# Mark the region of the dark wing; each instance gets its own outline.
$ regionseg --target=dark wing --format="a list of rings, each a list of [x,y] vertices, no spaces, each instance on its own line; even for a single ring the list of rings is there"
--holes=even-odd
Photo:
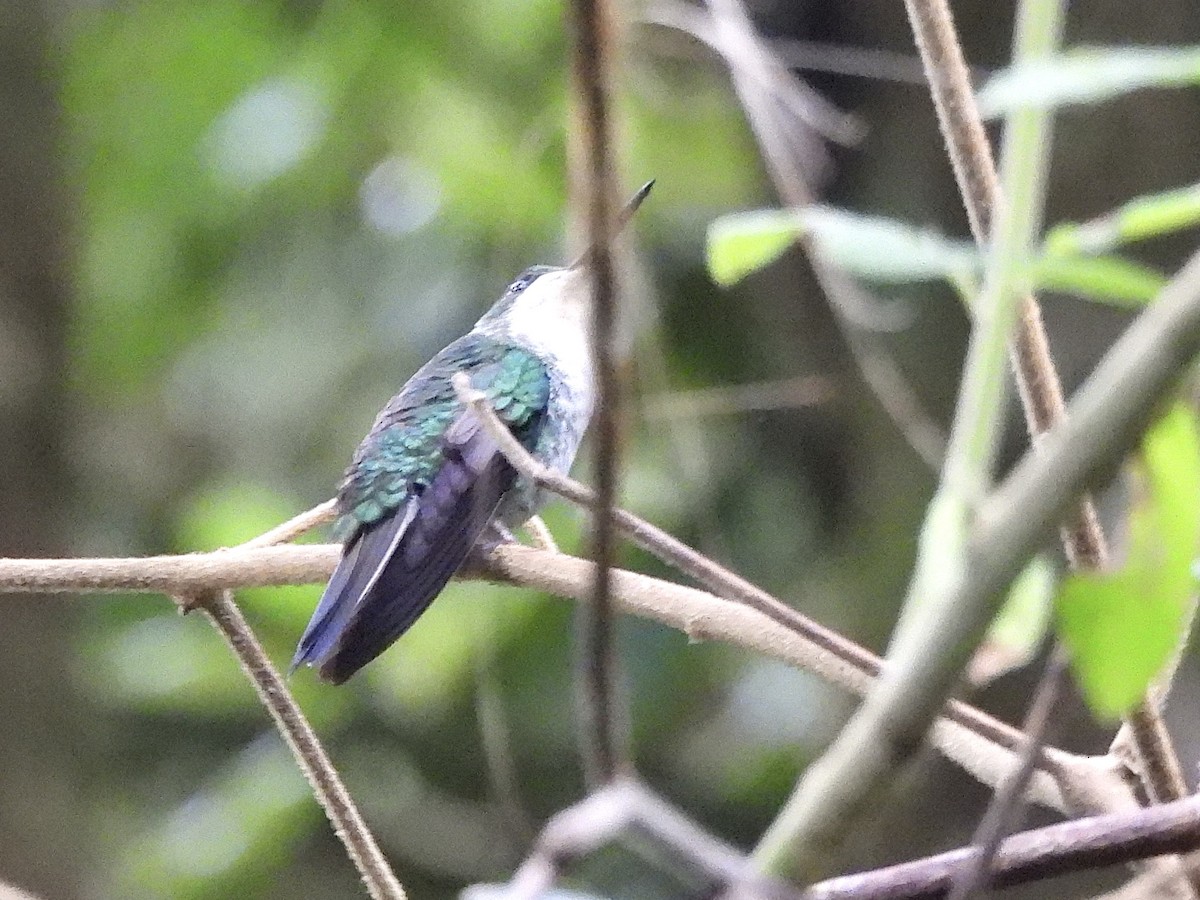
[[[382,515],[358,525],[298,647],[292,666],[317,665],[323,678],[337,684],[344,681],[386,649],[415,622],[465,560],[517,476],[479,420],[469,410],[457,407],[457,416],[438,438],[438,464],[425,479],[413,480],[399,504],[390,505]],[[528,447],[537,439],[545,406],[521,404],[504,418]],[[506,366],[491,364],[476,371],[473,382],[482,387],[507,380]]]

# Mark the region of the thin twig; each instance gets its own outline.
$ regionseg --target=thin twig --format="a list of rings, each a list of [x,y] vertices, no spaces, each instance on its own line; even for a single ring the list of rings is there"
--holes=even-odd
[[[558,552],[558,546],[552,534],[543,519],[539,515],[534,515],[526,522],[524,527],[528,533],[534,545],[540,549],[552,552]]]
[[[578,614],[580,714],[585,772],[592,787],[610,780],[630,764],[617,710],[617,680],[610,595],[610,570],[616,540],[610,514],[617,497],[619,393],[614,350],[617,309],[617,289],[611,243],[614,232],[615,165],[613,161],[611,85],[616,24],[609,0],[574,0],[570,5],[573,33],[572,52],[574,83],[580,109],[581,143],[580,179],[575,180],[586,196],[586,234],[590,257],[587,267],[592,283],[592,335],[597,395],[594,419],[596,480],[600,506],[592,524],[592,555],[596,563],[593,601]]]
[[[1026,742],[1022,748],[1017,768],[995,792],[972,840],[976,852],[963,864],[955,875],[948,900],[967,900],[980,890],[990,885],[992,878],[992,863],[1006,834],[1012,831],[1024,807],[1024,798],[1027,786],[1037,768],[1049,735],[1050,717],[1066,684],[1069,671],[1069,657],[1061,643],[1055,643],[1035,693],[1023,726]]]
[[[1148,796],[1152,802],[1161,803],[1187,796],[1188,790],[1179,758],[1175,755],[1169,734],[1155,698],[1151,692],[1127,715],[1126,719],[1138,750],[1138,756],[1144,767],[1142,771]],[[1200,871],[1193,886],[1200,892]],[[1164,747],[1171,747],[1171,753],[1157,751]]]
[[[330,499],[298,515],[260,535],[242,546],[268,546],[290,542],[311,530],[334,520],[337,513],[337,500]]]
[[[872,676],[877,676],[881,669],[881,660],[855,643],[815,622],[752,583],[734,573],[650,523],[619,507],[613,511],[615,526],[636,544],[672,567],[720,595],[747,605],[843,661]],[[586,486],[541,464],[516,440],[491,408],[484,393],[472,388],[466,376],[460,373],[452,378],[459,399],[473,409],[511,464],[526,478],[586,508],[594,510],[598,502],[595,494]],[[1021,742],[1020,732],[964,704],[953,701],[946,707],[949,716],[1008,749],[1016,748]]]
[[[924,62],[937,115],[975,239],[982,247],[989,241],[994,212],[1001,198],[996,166],[974,94],[948,0],[905,0],[916,43]],[[1061,380],[1053,362],[1039,304],[1031,294],[1022,301],[1018,332],[1012,351],[1012,361],[1029,430],[1034,441],[1062,419],[1066,411]],[[1149,791],[1162,800],[1183,797],[1180,763],[1162,719],[1151,698],[1145,699],[1127,719],[1147,777]],[[1073,567],[1086,570],[1103,568],[1108,556],[1107,541],[1091,498],[1085,495],[1062,533],[1065,552]]]
[[[759,93],[777,103],[793,117],[827,140],[845,146],[857,145],[865,136],[868,128],[859,117],[841,110],[820,93],[789,72],[784,60],[780,59],[778,65],[758,68],[750,74]],[[721,55],[720,43],[711,19],[701,8],[678,0],[660,0],[645,10],[644,20],[691,36]],[[784,50],[782,43],[775,43],[776,47]],[[919,61],[912,60],[917,65],[919,73]]]
[[[190,595],[176,595],[182,609],[200,608],[225,639],[292,752],[296,761],[374,900],[404,900],[405,894],[329,758],[284,681],[272,664],[227,589]]]
[[[183,612],[199,607],[225,639],[289,748],[352,862],[357,868],[370,896],[376,900],[403,900],[405,893],[343,783],[340,776],[286,684],[270,661],[235,602],[230,589],[175,594],[175,599]],[[337,503],[330,499],[241,545],[242,550],[271,547],[294,539],[309,530],[333,519]]]
[[[836,396],[837,390],[827,377],[816,375],[807,375],[787,379],[658,393],[644,398],[646,419],[653,421],[677,417],[694,417],[732,415],[756,412],[804,408],[827,402]]]
[[[899,84],[912,84],[925,90],[927,83],[920,59],[913,55],[876,48],[833,44],[784,38],[772,40],[772,48],[784,63],[794,69],[800,71],[829,73]],[[976,81],[982,81],[990,73],[979,69],[975,74]]]
[[[1008,887],[1072,873],[1190,851],[1200,847],[1200,798],[1191,797],[1168,804],[1111,815],[1076,819],[1013,836],[1002,843],[993,863],[993,882],[996,887]],[[839,877],[815,884],[803,894],[805,900],[916,900],[944,897],[954,875],[976,850],[972,846],[920,860],[861,874]]]
[[[730,70],[731,79],[776,190],[785,205],[798,208],[810,204],[814,198],[805,173],[804,146],[797,147],[777,107],[755,87],[781,67],[758,38],[743,6],[736,0],[708,0],[712,16],[712,46],[724,58]],[[836,324],[865,384],[920,458],[933,469],[939,469],[945,448],[945,435],[928,413],[894,361],[865,335],[874,325],[866,292],[825,260],[809,238],[799,240],[823,293],[828,298]]]
[[[659,858],[663,856],[680,859],[708,882],[710,889],[729,888],[763,900],[804,900],[797,889],[753,872],[742,853],[712,835],[638,781],[620,777],[574,805],[554,815],[544,827],[530,854],[505,886],[476,886],[463,893],[466,900],[538,900],[552,890],[568,864],[624,837],[650,838]]]
[[[212,589],[308,584],[327,580],[341,554],[337,545],[288,545],[278,547],[227,550],[178,556],[119,559],[0,560],[0,586],[6,592],[144,592],[186,595]],[[810,672],[859,697],[867,692],[882,661],[837,634],[834,642],[812,640],[793,627],[744,604],[695,589],[632,572],[616,570],[613,594],[622,612],[656,621],[688,635],[690,639],[723,641]],[[578,557],[504,544],[460,571],[460,578],[484,578],[586,603],[590,594],[592,566]],[[943,754],[985,784],[993,786],[1012,768],[1014,758],[1009,748],[1019,746],[1021,732],[972,707],[953,701],[946,709],[947,718],[935,730],[933,743]],[[1057,781],[1040,772],[1030,793],[1038,804],[1061,811],[1066,808],[1062,790],[1088,789],[1106,778],[1115,777],[1106,761],[1054,752]]]

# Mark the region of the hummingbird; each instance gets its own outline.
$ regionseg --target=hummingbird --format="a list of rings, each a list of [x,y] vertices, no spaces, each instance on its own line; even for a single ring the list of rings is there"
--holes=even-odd
[[[420,368],[380,413],[355,452],[338,491],[335,533],[343,537],[343,554],[298,645],[290,669],[314,665],[322,679],[339,685],[382,653],[416,622],[479,543],[494,545],[506,540],[549,499],[545,491],[516,472],[473,410],[460,400],[451,379],[463,372],[524,448],[544,465],[564,474],[570,469],[593,411],[594,392],[590,335],[591,289],[589,266],[593,251],[589,250],[568,267],[534,266],[520,274],[466,335],[455,340]],[[630,219],[654,183],[650,181],[635,194],[618,217],[618,231]]]

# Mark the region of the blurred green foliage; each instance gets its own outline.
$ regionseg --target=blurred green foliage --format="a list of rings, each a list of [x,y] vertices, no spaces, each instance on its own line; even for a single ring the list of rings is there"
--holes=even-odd
[[[71,439],[87,493],[76,542],[89,553],[181,552],[235,545],[327,496],[374,413],[426,356],[468,325],[525,264],[561,259],[565,187],[565,47],[558,3],[474,0],[452,6],[341,0],[317,3],[211,1],[199,4],[124,3],[73,10],[61,46],[70,174],[79,198],[72,380],[83,409]],[[121,897],[357,896],[356,879],[221,641],[196,616],[181,620],[166,602],[142,597],[89,604],[77,678],[98,707],[107,748],[127,765],[98,779],[93,803],[102,839],[102,894]],[[482,671],[497,684],[529,816],[542,817],[579,790],[569,679],[569,607],[491,585],[453,585],[402,645],[342,691],[319,686],[307,671],[291,679],[298,698],[332,747],[415,896],[440,896],[469,880],[502,876],[523,850],[521,835],[497,838],[481,740],[473,709]],[[663,76],[688,82],[687,112],[636,93],[625,112],[626,169],[639,178],[659,174],[658,207],[638,225],[651,233],[664,229],[691,185],[704,184],[702,208],[716,209],[754,191],[753,155],[718,79],[676,71]],[[634,625],[625,631],[638,737],[669,753],[675,730],[693,724],[731,655],[717,648],[693,654],[680,636]],[[284,664],[320,593],[315,587],[242,591],[238,598],[274,658]],[[670,525],[693,513],[655,451],[640,443],[629,448],[630,503]],[[548,519],[565,548],[579,545],[579,515],[556,507]],[[724,778],[739,801],[756,783],[739,765]],[[708,773],[694,776],[694,790],[711,790]],[[783,782],[798,763],[789,750]],[[406,787],[389,802],[398,773]],[[677,152],[702,140],[704,153]]]
[[[564,259],[567,80],[561,4],[542,0],[468,0],[455,4],[338,0],[207,0],[193,4],[131,1],[64,7],[55,48],[67,136],[62,155],[73,190],[74,274],[70,380],[78,403],[66,434],[82,492],[71,526],[78,555],[184,552],[233,545],[326,498],[376,412],[418,365],[472,322],[525,265]],[[624,447],[623,503],[836,627],[875,647],[883,644],[911,565],[915,532],[933,479],[849,372],[842,342],[788,251],[796,223],[768,222],[766,247],[745,241],[713,274],[739,286],[719,293],[704,275],[703,242],[708,222],[734,208],[764,206],[759,159],[721,72],[690,59],[670,59],[641,29],[622,69],[621,141],[629,184],[659,179],[636,224],[654,278],[636,272],[625,317],[632,403]],[[451,897],[466,883],[504,878],[526,849],[532,827],[581,794],[570,679],[571,605],[485,584],[453,584],[401,643],[341,690],[300,672],[290,681],[414,898]],[[167,600],[143,596],[83,602],[75,680],[89,704],[87,798],[98,846],[90,893],[108,898],[358,897],[357,878],[223,644],[199,616],[179,617]],[[848,700],[807,674],[638,621],[620,623],[638,766],[652,784],[722,836],[746,846],[759,834],[802,767],[843,719]],[[913,290],[912,327],[890,342],[938,413],[952,400],[962,319],[950,298],[931,299]],[[728,409],[703,418],[647,414],[684,390],[815,372],[832,380],[838,402],[812,408]],[[882,114],[883,150],[847,178],[902,230],[918,219],[921,153],[895,139]],[[284,666],[320,592],[313,587],[241,591],[238,598],[273,659]],[[581,547],[582,516],[559,503],[546,516],[564,550]],[[499,741],[510,748],[519,810],[488,779]],[[908,121],[929,103],[920,91],[888,100],[920,146],[941,147]],[[908,827],[879,844],[889,853],[929,835]],[[627,547],[621,562],[652,574],[665,574],[657,563]],[[630,878],[627,896],[668,896],[664,887]],[[634,871],[620,858],[600,861],[608,876]],[[485,703],[503,728],[483,728]],[[902,264],[912,245],[887,245]]]
[[[1072,660],[1088,701],[1098,713],[1115,719],[1138,703],[1178,645],[1180,632],[1193,604],[1198,582],[1191,571],[1200,547],[1200,430],[1194,410],[1179,405],[1168,412],[1145,436],[1137,466],[1126,551],[1112,573],[1076,573],[1064,581],[1058,599],[1059,629],[1072,655]]]
[[[865,281],[890,284],[944,280],[958,288],[966,301],[970,303],[983,267],[982,255],[970,241],[950,239],[937,232],[890,219],[820,206],[791,211],[768,210],[724,216],[711,223],[708,240],[708,266],[718,284],[730,285],[778,259],[795,241],[808,237],[831,263]],[[1059,226],[1056,241],[1029,263],[1029,280],[1037,289],[1054,290],[1120,306],[1140,307],[1151,301],[1167,282],[1163,276],[1145,266],[1113,255],[1091,255],[1097,251],[1071,248],[1069,232]],[[1190,197],[1173,193],[1153,201],[1143,197],[1134,209],[1142,228],[1127,238],[1148,237],[1189,227],[1197,219],[1189,204]]]

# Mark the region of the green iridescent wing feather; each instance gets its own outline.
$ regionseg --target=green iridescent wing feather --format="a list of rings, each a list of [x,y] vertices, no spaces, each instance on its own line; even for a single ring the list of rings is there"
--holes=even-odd
[[[443,463],[442,440],[447,429],[465,411],[449,379],[456,371],[470,375],[472,386],[486,394],[496,412],[528,449],[533,449],[549,393],[549,378],[544,364],[529,352],[473,333],[451,344],[420,369],[383,411],[356,452],[339,492],[339,534],[347,538],[363,526],[373,524],[405,503],[416,487],[429,484]]]

